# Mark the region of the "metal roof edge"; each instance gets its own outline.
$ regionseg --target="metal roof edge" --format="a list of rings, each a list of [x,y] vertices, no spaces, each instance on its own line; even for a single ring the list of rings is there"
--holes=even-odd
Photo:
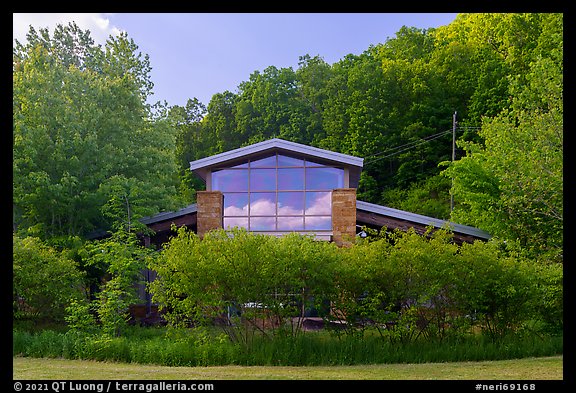
[[[363,163],[364,159],[362,158],[346,154],[332,151],[312,146],[302,144],[277,138],[271,140],[277,142],[277,143],[290,146],[294,148],[293,152],[294,151],[300,152],[299,150],[300,148],[302,153],[313,155],[317,155],[318,157],[327,158],[336,161],[345,162],[349,164],[354,166],[363,167]],[[319,154],[311,154],[313,152]]]
[[[252,154],[258,153],[267,150],[276,148],[313,156],[343,163],[361,168],[363,167],[363,158],[353,156],[306,145],[277,138],[273,138],[265,141],[260,142],[221,153],[190,162],[190,170],[197,170],[206,167]]]
[[[150,224],[162,221],[181,216],[188,214],[197,212],[197,205],[198,204],[194,203],[183,208],[179,210],[171,212],[162,212],[152,216],[142,218],[140,221],[144,224]]]
[[[479,238],[488,239],[492,238],[490,234],[478,228],[470,226],[455,223],[419,214],[409,212],[380,205],[357,200],[357,209],[405,220],[414,222],[425,225],[431,225],[437,228],[447,228],[455,232],[474,236]]]
[[[455,232],[469,235],[484,239],[491,239],[490,234],[478,228],[470,226],[455,223],[423,215],[409,212],[363,201],[357,199],[356,204],[357,209],[392,217],[425,225],[431,225],[437,228],[447,228]],[[197,212],[197,204],[195,203],[173,212],[163,212],[149,217],[145,217],[139,220],[144,224],[150,224]]]

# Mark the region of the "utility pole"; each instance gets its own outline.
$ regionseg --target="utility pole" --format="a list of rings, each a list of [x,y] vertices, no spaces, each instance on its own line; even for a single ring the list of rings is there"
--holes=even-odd
[[[456,118],[457,112],[455,111],[453,115],[452,146],[452,162],[453,164],[455,160],[456,132],[456,127],[457,123]],[[454,180],[452,177],[452,187],[450,195],[450,212],[452,212],[454,207],[454,199],[453,192]]]

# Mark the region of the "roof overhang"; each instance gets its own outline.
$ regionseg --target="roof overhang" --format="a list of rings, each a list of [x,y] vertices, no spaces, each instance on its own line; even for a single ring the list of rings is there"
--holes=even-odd
[[[170,212],[162,212],[152,216],[141,218],[140,222],[144,224],[149,225],[159,222],[165,221],[180,217],[184,215],[196,213],[197,211],[197,204],[195,203],[176,211]]]
[[[312,159],[325,164],[338,166],[347,167],[350,173],[350,187],[357,188],[360,176],[363,166],[363,158],[330,151],[276,138],[225,152],[191,162],[189,168],[205,181],[208,174],[213,168],[225,166],[231,166],[248,158],[274,152],[286,153]]]
[[[489,240],[491,238],[490,234],[478,228],[451,222],[401,210],[357,200],[356,205],[357,213],[364,212],[371,213],[384,218],[388,217],[392,219],[393,226],[404,221],[405,225],[401,225],[398,227],[408,227],[414,224],[424,227],[431,226],[438,229],[442,228],[450,230],[454,233],[477,239]],[[187,216],[194,216],[197,212],[197,204],[192,204],[177,211],[159,213],[151,217],[141,218],[141,222],[151,227],[165,223],[172,223],[183,222],[183,218]],[[365,223],[359,218],[357,218],[357,225]]]
[[[487,240],[491,238],[490,234],[478,228],[451,222],[431,217],[379,205],[357,200],[356,205],[357,210],[365,211],[383,216],[390,217],[408,222],[419,224],[423,226],[432,226],[436,228],[443,228],[458,233],[476,238]]]

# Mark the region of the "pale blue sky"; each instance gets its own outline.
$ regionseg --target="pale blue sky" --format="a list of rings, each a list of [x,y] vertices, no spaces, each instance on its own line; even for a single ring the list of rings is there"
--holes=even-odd
[[[425,28],[437,27],[451,23],[458,13],[130,13],[64,14],[60,13],[24,14],[13,14],[13,37],[24,43],[29,24],[37,29],[47,27],[52,30],[57,23],[65,24],[73,20],[84,30],[89,30],[97,43],[103,44],[110,34],[126,31],[138,46],[141,52],[149,55],[152,69],[151,78],[154,85],[152,101],[166,100],[169,105],[185,105],[188,99],[195,97],[207,106],[213,95],[227,90],[236,93],[239,84],[247,80],[254,71],[262,71],[268,66],[297,68],[299,57],[308,54],[312,56],[318,55],[331,65],[349,54],[359,55],[371,45],[385,42],[387,38],[392,38],[402,26]]]

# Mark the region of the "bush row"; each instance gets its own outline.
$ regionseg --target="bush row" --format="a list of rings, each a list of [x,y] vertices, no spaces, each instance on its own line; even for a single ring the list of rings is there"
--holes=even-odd
[[[532,329],[560,332],[563,326],[562,289],[562,266],[525,259],[516,246],[495,240],[454,245],[448,231],[434,231],[422,236],[412,231],[391,233],[381,231],[346,248],[339,248],[332,243],[316,241],[311,237],[292,233],[281,238],[251,233],[241,229],[230,231],[217,230],[206,234],[202,240],[194,233],[181,228],[150,266],[159,276],[150,286],[154,301],[161,305],[171,326],[186,326],[218,322],[232,341],[250,345],[254,336],[273,337],[280,335],[298,336],[303,329],[298,317],[317,314],[327,322],[341,322],[340,334],[361,335],[372,330],[387,341],[411,342],[421,338],[440,340],[481,332],[495,340],[514,332]]]

